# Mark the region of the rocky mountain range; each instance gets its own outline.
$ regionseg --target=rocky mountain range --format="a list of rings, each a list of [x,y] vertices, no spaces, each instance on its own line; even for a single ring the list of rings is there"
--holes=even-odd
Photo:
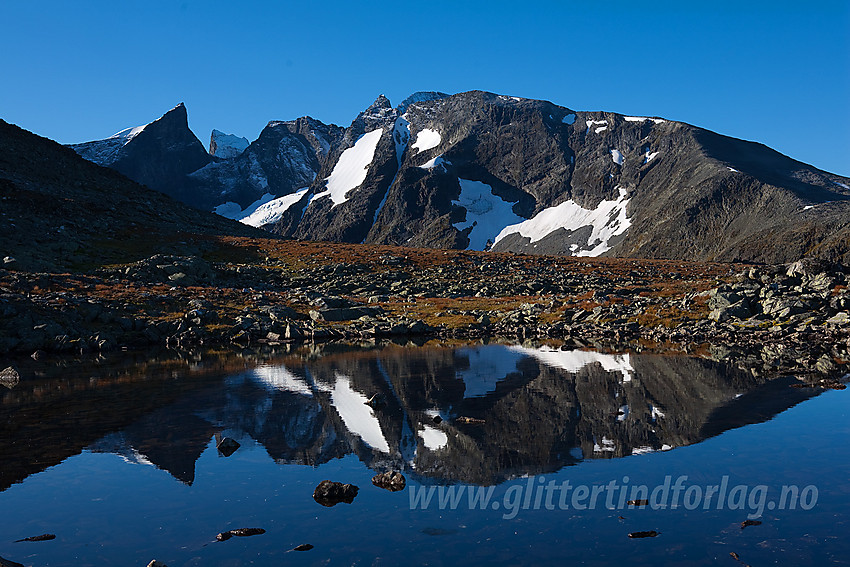
[[[239,153],[239,144],[224,152],[217,149],[224,134],[213,134],[210,155],[189,129],[182,104],[147,126],[125,130],[107,139],[71,146],[83,156],[194,206],[298,239],[554,254],[737,261],[784,262],[807,256],[850,261],[850,180],[791,159],[763,145],[732,138],[677,121],[604,112],[577,111],[548,102],[475,91],[451,95],[433,92],[417,93],[395,107],[382,95],[345,129],[307,117],[285,122],[270,122],[257,139]]]

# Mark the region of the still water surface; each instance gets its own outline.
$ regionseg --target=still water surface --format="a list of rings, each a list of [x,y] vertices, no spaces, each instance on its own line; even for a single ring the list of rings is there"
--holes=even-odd
[[[363,348],[335,346],[270,357],[237,357],[211,353],[184,360],[168,357],[58,366],[21,363],[23,382],[0,393],[0,557],[27,565],[145,565],[155,558],[171,566],[284,565],[564,565],[740,565],[731,554],[748,564],[813,565],[850,563],[847,538],[850,497],[847,392],[792,388],[793,376],[769,380],[704,359],[628,353],[604,353],[547,346],[491,345]],[[323,508],[312,499],[313,488],[324,479],[356,484],[361,489],[353,503]],[[405,491],[391,493],[371,485],[372,475],[398,469],[408,478]],[[215,542],[219,531],[260,526],[266,534]],[[216,438],[235,438],[241,446],[228,457],[216,449]],[[45,542],[14,542],[43,532],[57,535]],[[656,531],[656,537],[632,539],[628,533]],[[650,505],[635,509],[626,500],[650,499]],[[316,546],[308,552],[290,551],[304,542]],[[741,529],[748,518],[762,523]]]

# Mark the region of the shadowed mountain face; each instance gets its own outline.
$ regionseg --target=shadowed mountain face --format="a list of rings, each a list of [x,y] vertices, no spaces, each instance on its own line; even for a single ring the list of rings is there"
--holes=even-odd
[[[109,253],[127,249],[135,259],[166,251],[167,243],[186,238],[187,234],[229,234],[247,236],[258,234],[251,228],[193,208],[140,185],[114,170],[95,165],[68,148],[0,120],[0,195],[3,213],[0,217],[0,249],[17,260],[16,266],[31,269],[58,270],[75,262],[105,262]]]
[[[213,160],[201,143],[188,126],[188,118],[185,106],[181,103],[158,119],[147,125],[124,130],[107,139],[72,145],[73,149],[90,161],[113,168],[139,183],[179,198],[182,193],[184,176],[205,166]]]
[[[762,421],[814,395],[814,391],[788,387],[793,378],[770,381],[702,359],[555,349],[546,347],[489,345],[458,348],[387,348],[379,350],[340,352],[306,361],[271,362],[221,378],[181,380],[182,388],[165,390],[155,374],[138,381],[86,382],[86,388],[73,388],[73,380],[65,378],[57,389],[37,380],[26,381],[0,395],[0,424],[5,429],[0,446],[3,467],[2,488],[84,449],[119,454],[129,462],[152,465],[170,472],[178,480],[191,484],[195,476],[195,462],[216,433],[255,439],[277,463],[317,465],[352,453],[373,470],[398,469],[428,482],[461,482],[489,485],[520,476],[552,472],[585,459],[613,458],[665,450],[696,443],[734,427]],[[71,425],[68,414],[80,425]]]
[[[459,94],[417,93],[395,107],[382,95],[345,129],[305,117],[290,122],[271,122],[247,149],[226,160],[208,156],[186,126],[182,105],[148,126],[124,131],[108,139],[73,146],[82,155],[196,206],[300,239],[553,254],[737,261],[788,262],[807,255],[850,262],[850,179],[823,172],[756,143],[731,138],[679,122],[650,117],[631,117],[609,112],[577,111],[547,102],[474,91]]]

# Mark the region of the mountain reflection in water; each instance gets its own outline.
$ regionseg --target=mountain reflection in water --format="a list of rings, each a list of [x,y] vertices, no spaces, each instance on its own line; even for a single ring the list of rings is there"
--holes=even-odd
[[[510,346],[493,344],[455,348],[434,346],[351,350],[306,358],[292,356],[251,367],[245,364],[214,366],[200,376],[188,370],[148,372],[143,380],[116,381],[94,388],[92,378],[65,379],[61,394],[51,394],[56,378],[24,381],[16,389],[0,393],[0,427],[5,428],[0,444],[0,490],[83,450],[116,453],[131,463],[154,465],[186,484],[194,482],[196,462],[216,433],[253,438],[280,464],[318,465],[352,453],[374,470],[398,469],[426,483],[464,482],[490,486],[518,476],[551,472],[585,459],[622,457],[693,444],[734,427],[765,420],[816,393],[789,387],[794,378],[768,379],[699,358],[642,354],[613,354],[539,346]],[[373,407],[366,403],[373,398],[380,402]]]

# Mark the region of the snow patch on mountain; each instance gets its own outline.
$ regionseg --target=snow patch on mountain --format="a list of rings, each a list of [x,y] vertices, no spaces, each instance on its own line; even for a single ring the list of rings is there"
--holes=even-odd
[[[214,156],[224,159],[229,159],[237,156],[243,152],[250,144],[247,138],[225,133],[213,128],[211,135],[209,153]]]
[[[508,375],[517,373],[517,364],[525,355],[515,352],[502,345],[488,345],[479,347],[462,348],[457,351],[457,355],[466,357],[469,365],[463,370],[456,372],[456,377],[465,382],[464,398],[483,397],[496,390],[498,383],[504,380]]]
[[[121,149],[146,128],[149,124],[125,129],[105,139],[102,140],[70,145],[76,152],[86,159],[99,165],[108,166],[115,162]]]
[[[643,117],[627,116],[623,116],[624,120],[630,122],[641,122],[649,120],[653,121],[656,124],[667,122],[665,120],[657,118]]]
[[[443,171],[447,171],[445,165],[452,165],[451,162],[445,159],[441,155],[433,158],[422,165],[418,168],[425,169],[432,169],[436,167],[440,167]]]
[[[495,237],[494,244],[510,234],[517,233],[535,243],[556,230],[563,229],[572,232],[587,226],[593,227],[585,248],[572,255],[578,256],[597,256],[611,249],[610,239],[625,233],[631,224],[631,220],[627,216],[627,207],[629,200],[625,189],[618,187],[619,197],[614,200],[604,200],[594,209],[585,209],[571,199],[557,206],[546,208],[530,219],[506,227]]]
[[[624,156],[620,151],[616,149],[609,150],[610,151],[613,162],[622,167],[624,160]]]
[[[645,157],[643,163],[643,164],[647,164],[648,163],[656,157],[659,153],[660,152],[651,152],[651,149],[648,145],[645,150]]]
[[[595,129],[595,133],[599,133],[607,129],[608,120],[586,120],[586,125],[587,127],[586,134],[588,134],[593,126],[600,126]]]
[[[347,201],[346,193],[360,186],[366,178],[369,167],[373,160],[377,145],[383,133],[384,129],[380,128],[363,134],[353,146],[343,151],[330,176],[326,178],[326,189],[314,196],[312,201],[323,197],[330,197],[334,207]]]
[[[249,378],[258,382],[271,390],[287,391],[311,397],[313,397],[313,393],[310,387],[304,379],[295,375],[282,365],[277,366],[266,365],[255,368],[249,375]]]
[[[630,354],[605,354],[591,351],[575,350],[562,350],[550,347],[528,348],[517,346],[506,347],[515,352],[520,353],[533,358],[549,367],[564,370],[571,373],[576,373],[588,365],[599,364],[606,372],[617,372],[621,374],[625,383],[631,381],[634,369],[630,363]]]
[[[221,216],[234,220],[239,220],[253,213],[259,207],[275,198],[273,194],[269,193],[265,193],[262,197],[244,209],[236,202],[229,201],[215,207],[212,211]]]
[[[383,433],[379,422],[372,410],[367,404],[368,400],[366,396],[352,388],[350,378],[337,372],[335,384],[331,393],[331,402],[348,430],[361,438],[365,444],[375,449],[386,453],[390,452],[389,445]]]
[[[418,432],[419,437],[421,438],[426,448],[432,451],[436,451],[441,449],[448,445],[448,436],[443,431],[426,424],[422,424],[423,430]]]
[[[463,179],[458,179],[461,189],[459,199],[451,203],[466,209],[466,220],[452,225],[460,231],[473,227],[468,236],[469,240],[468,250],[486,250],[488,243],[495,243],[498,239],[497,235],[504,231],[504,227],[524,220],[512,211],[513,204],[492,193],[492,187],[482,182]]]
[[[411,147],[419,152],[425,151],[437,147],[441,141],[441,136],[437,131],[425,128],[419,132],[414,143]]]
[[[259,228],[265,225],[276,223],[292,206],[301,200],[309,188],[305,187],[291,194],[272,199],[264,203],[260,203],[253,211],[241,218],[237,219],[244,224]]]

